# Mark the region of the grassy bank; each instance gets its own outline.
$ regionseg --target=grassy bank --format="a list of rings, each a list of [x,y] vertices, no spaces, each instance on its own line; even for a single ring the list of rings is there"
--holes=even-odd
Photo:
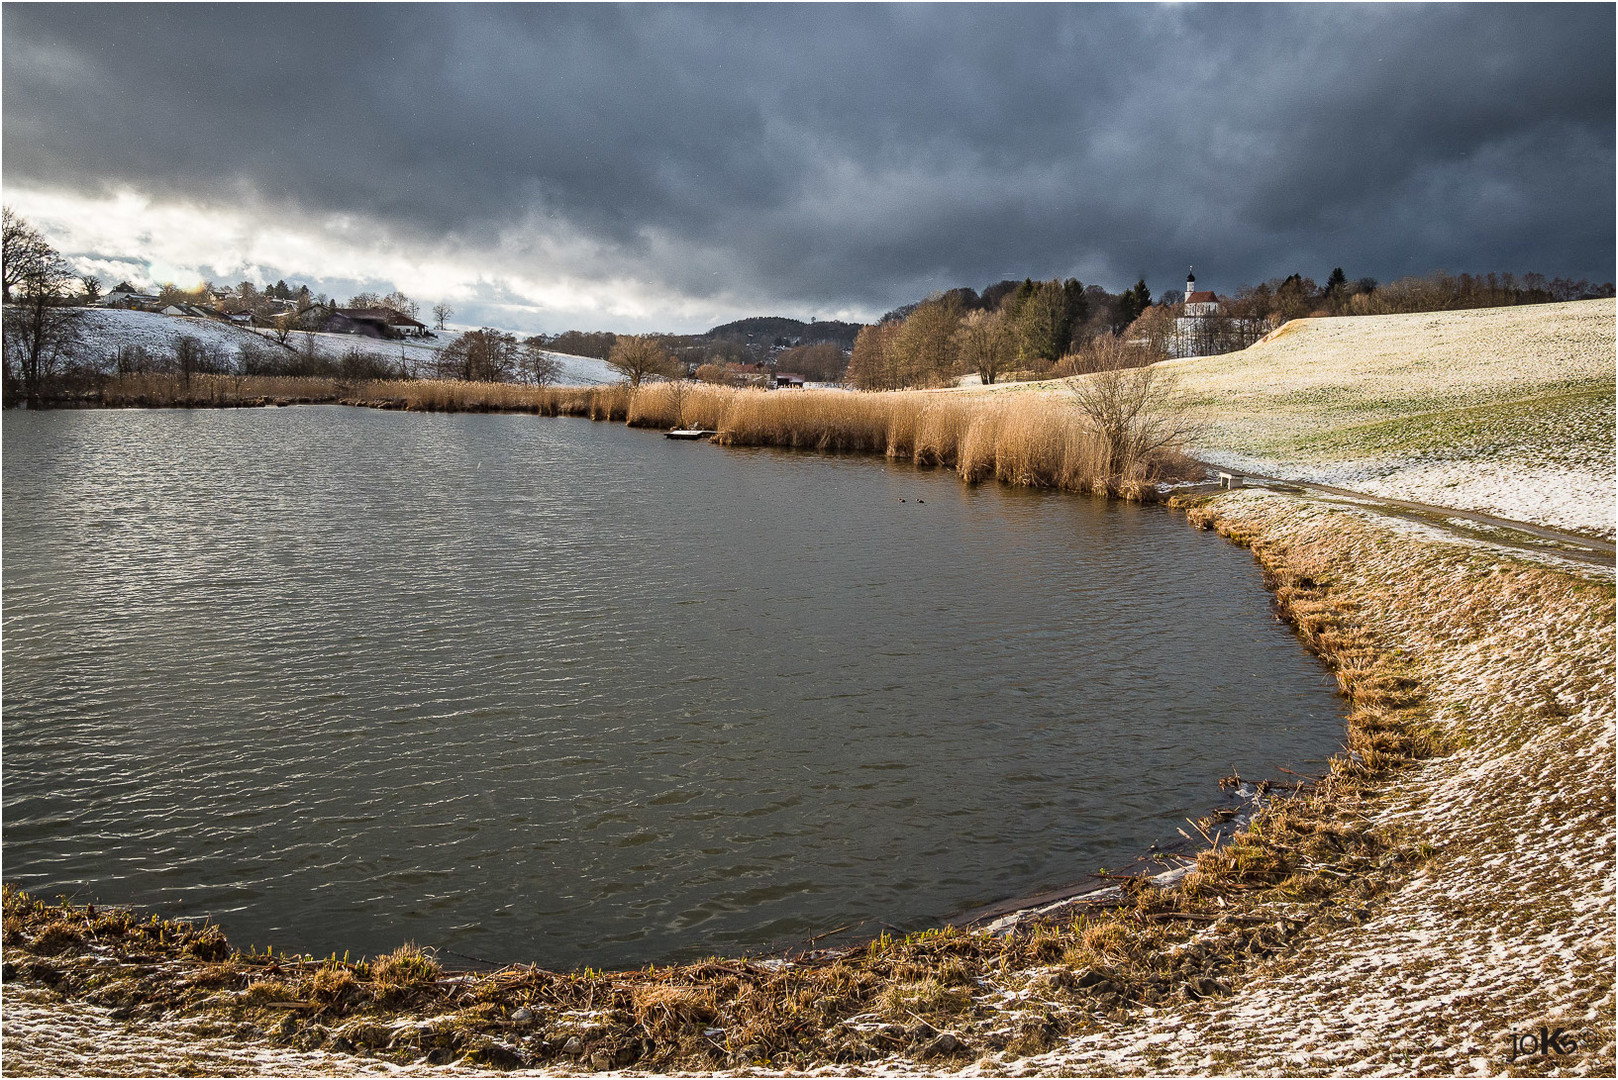
[[[5,974],[49,997],[100,1004],[144,1025],[174,1025],[194,1048],[230,1035],[326,1055],[318,1071],[338,1071],[355,1053],[394,1062],[464,1060],[467,1064],[698,1071],[760,1065],[795,1071],[828,1064],[873,1069],[901,1062],[1065,1072],[1278,1070],[1299,1054],[1325,1072],[1368,1035],[1361,1019],[1392,1009],[1429,1063],[1480,1055],[1503,1064],[1503,1033],[1545,1020],[1581,1028],[1580,1072],[1611,1062],[1611,1025],[1590,1004],[1611,1001],[1610,865],[1611,791],[1591,782],[1611,767],[1599,735],[1610,714],[1612,589],[1488,552],[1415,540],[1366,515],[1271,494],[1235,493],[1187,507],[1189,520],[1251,548],[1299,638],[1332,667],[1350,705],[1345,746],[1319,781],[1269,805],[1245,830],[1198,857],[1178,881],[1126,880],[1106,902],[1019,924],[1005,937],[954,928],[766,962],[728,959],[637,971],[556,973],[522,965],[488,973],[446,972],[412,949],[365,961],[235,953],[215,930],[6,895]],[[1543,858],[1592,858],[1593,882],[1547,873]],[[1449,1004],[1492,963],[1501,968],[1471,1008]],[[1495,925],[1509,923],[1524,943],[1475,956]],[[1352,1051],[1354,1061],[1410,1062],[1384,1041]],[[1496,865],[1525,843],[1539,860],[1514,877]],[[7,1039],[7,1072],[35,1061]],[[1564,966],[1548,991],[1535,957]],[[1181,1045],[1158,1037],[1166,1031],[1208,1032]],[[1423,939],[1389,952],[1399,933]],[[1504,889],[1521,910],[1500,913]],[[1542,770],[1559,760],[1560,781]]]

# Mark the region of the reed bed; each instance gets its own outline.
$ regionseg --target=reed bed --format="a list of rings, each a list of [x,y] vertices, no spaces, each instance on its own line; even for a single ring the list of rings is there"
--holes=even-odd
[[[95,396],[100,404],[110,407],[224,407],[263,405],[278,403],[308,403],[337,401],[341,396],[345,385],[338,380],[314,377],[195,374],[188,379],[175,373],[144,373],[113,376],[101,386]]]
[[[1071,406],[1045,398],[1021,397],[1002,399],[971,398],[911,392],[858,394],[829,391],[780,393],[746,392],[735,401],[717,439],[730,446],[769,446],[837,452],[877,453],[920,466],[952,468],[966,482],[998,480],[1012,485],[1111,495],[1139,500],[1153,497],[1156,480],[1191,475],[1195,465],[1173,451],[1155,456],[1124,476],[1108,476],[1108,446]]]
[[[1042,396],[966,397],[919,392],[771,391],[680,382],[655,382],[636,387],[540,387],[498,382],[441,380],[345,380],[314,378],[149,374],[108,379],[99,392],[100,403],[111,406],[220,407],[323,402],[408,411],[518,412],[547,416],[573,416],[650,428],[692,428],[715,431],[721,445],[880,455],[919,466],[953,469],[967,483],[996,480],[1013,485],[1100,494],[1144,501],[1155,497],[1157,480],[1195,475],[1196,466],[1172,451],[1155,455],[1123,476],[1109,476],[1107,446],[1071,405]]]
[[[224,407],[303,403],[338,403],[376,408],[426,411],[519,412],[550,416],[579,416],[597,420],[626,420],[632,393],[627,387],[541,387],[499,382],[442,380],[348,380],[320,377],[256,376],[197,374],[188,379],[172,372],[115,376],[106,380],[90,399],[105,406],[179,407]]]
[[[766,391],[759,389],[740,389],[689,382],[659,382],[645,384],[630,392],[626,421],[630,427],[678,429],[722,430],[727,424],[736,401],[752,395],[765,395]]]
[[[448,380],[380,380],[353,384],[342,399],[347,404],[414,411],[454,412],[517,412],[548,416],[576,416],[599,420],[625,420],[631,393],[626,387],[541,387],[499,382]]]

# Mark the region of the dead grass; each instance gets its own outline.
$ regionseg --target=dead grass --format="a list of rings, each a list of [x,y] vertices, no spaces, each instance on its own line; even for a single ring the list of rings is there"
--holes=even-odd
[[[725,426],[735,401],[747,395],[767,393],[762,390],[746,390],[686,381],[645,383],[633,391],[627,410],[626,420],[629,426],[674,429],[718,430]]]

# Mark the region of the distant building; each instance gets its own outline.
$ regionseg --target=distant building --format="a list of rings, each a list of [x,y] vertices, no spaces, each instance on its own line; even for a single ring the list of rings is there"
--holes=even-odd
[[[94,301],[92,306],[123,309],[138,309],[155,305],[160,301],[157,295],[140,293],[126,283],[120,283],[116,288]]]
[[[1170,355],[1176,357],[1212,355],[1244,348],[1256,341],[1267,329],[1260,321],[1232,315],[1227,303],[1211,290],[1198,290],[1194,272],[1189,268],[1181,314],[1174,321],[1174,332],[1168,346]]]
[[[427,325],[391,309],[390,308],[333,308],[325,320],[324,331],[334,333],[347,333],[386,339],[405,337],[429,337]]]
[[[804,386],[805,380],[802,376],[794,374],[777,372],[774,377],[774,385],[776,389],[795,387],[800,388]]]
[[[1216,294],[1210,290],[1197,291],[1196,280],[1192,269],[1188,269],[1188,274],[1183,302],[1184,306],[1183,318],[1200,318],[1222,314],[1221,306]]]

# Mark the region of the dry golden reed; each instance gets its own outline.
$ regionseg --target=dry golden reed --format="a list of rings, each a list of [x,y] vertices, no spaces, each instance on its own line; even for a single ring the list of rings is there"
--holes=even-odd
[[[196,375],[188,381],[174,374],[122,376],[108,380],[101,392],[102,404],[195,407],[325,402],[414,411],[518,412],[625,422],[635,427],[715,430],[720,444],[881,455],[920,466],[954,469],[968,483],[995,480],[1018,486],[1098,493],[1139,500],[1151,499],[1159,478],[1193,475],[1195,465],[1171,450],[1158,453],[1123,476],[1109,476],[1105,443],[1072,406],[1035,395],[987,399],[914,391],[867,393],[833,390],[770,391],[681,381],[595,387],[541,387],[499,382],[440,380],[375,380],[351,382],[327,378]]]
[[[1192,464],[1173,452],[1158,455],[1125,477],[1107,476],[1107,447],[1073,407],[1033,396],[997,400],[915,392],[854,393],[838,391],[732,392],[749,394],[731,408],[728,423],[719,427],[719,442],[735,446],[771,446],[841,452],[876,453],[918,465],[952,468],[968,483],[996,479],[1012,485],[1109,494],[1138,499],[1150,498],[1154,479],[1186,473]]]
[[[222,407],[280,402],[293,403],[337,401],[344,386],[338,380],[326,378],[252,376],[195,374],[188,380],[181,375],[169,373],[146,373],[116,376],[108,379],[100,391],[100,403],[114,407],[140,406],[149,407]]]
[[[627,410],[626,420],[629,426],[672,429],[720,430],[725,424],[737,395],[749,393],[763,394],[762,390],[745,391],[702,383],[666,382],[644,383],[632,391]]]

